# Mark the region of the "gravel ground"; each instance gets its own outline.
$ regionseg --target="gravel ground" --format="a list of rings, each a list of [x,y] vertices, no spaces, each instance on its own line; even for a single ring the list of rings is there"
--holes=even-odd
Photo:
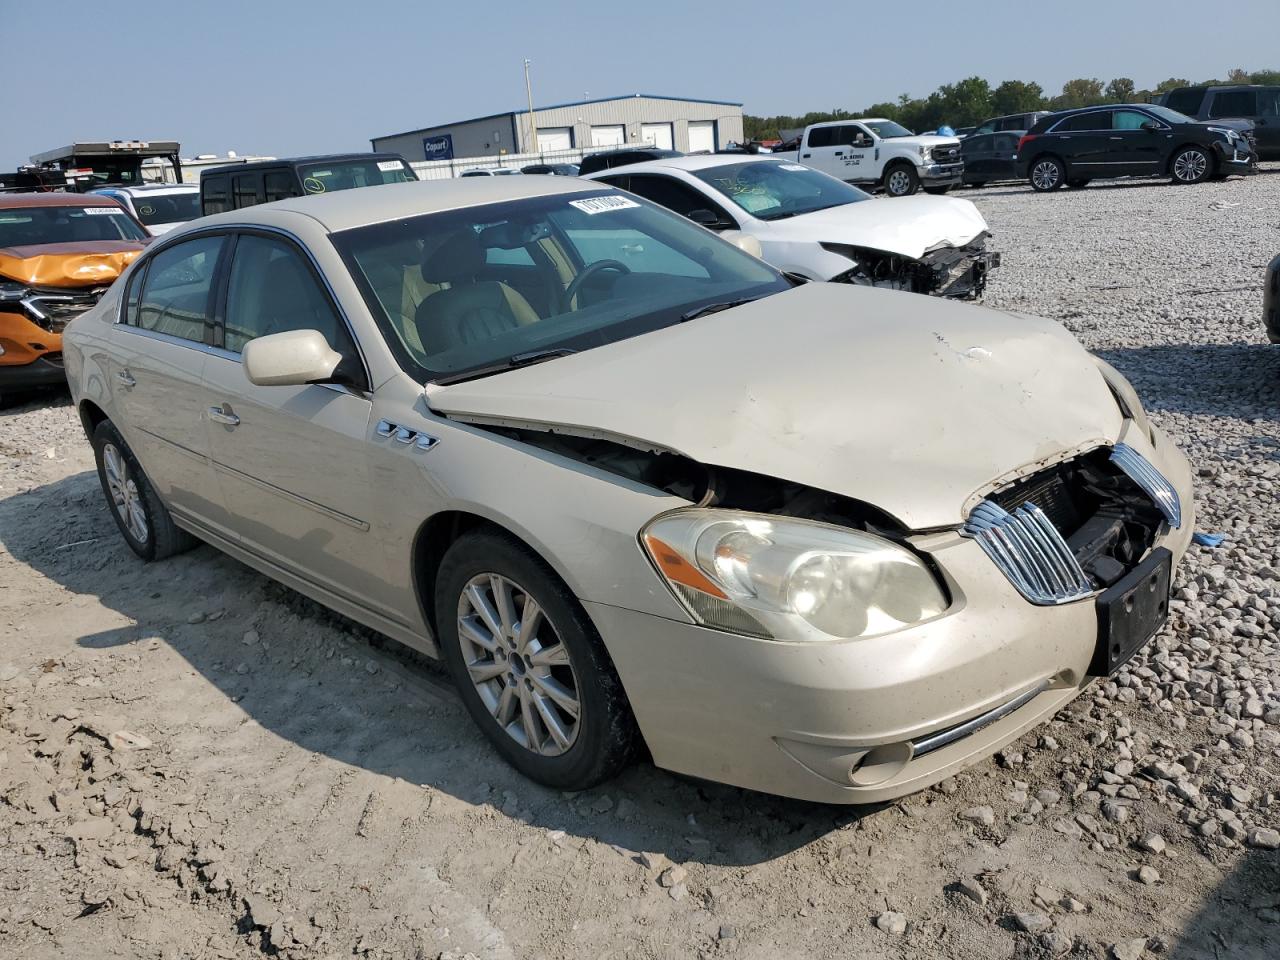
[[[1071,957],[1274,958],[1280,938],[1280,547],[1280,348],[1264,345],[1260,324],[1261,268],[1280,248],[1280,167],[1251,179],[1179,189],[1158,183],[1115,184],[1040,197],[1017,185],[968,192],[988,217],[1006,261],[988,290],[989,305],[1055,317],[1135,381],[1153,418],[1189,453],[1197,469],[1200,529],[1227,535],[1218,549],[1193,549],[1179,573],[1171,622],[1140,659],[1002,753],[932,790],[880,808],[835,810],[677,779],[642,763],[597,791],[568,796],[523,781],[489,751],[437,669],[205,547],[152,567],[137,563],[111,525],[74,412],[59,398],[0,412],[0,957],[326,958],[940,958]]]

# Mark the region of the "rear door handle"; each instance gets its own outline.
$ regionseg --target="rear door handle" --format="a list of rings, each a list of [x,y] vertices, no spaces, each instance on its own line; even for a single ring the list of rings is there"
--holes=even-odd
[[[208,410],[208,416],[211,421],[234,427],[241,422],[238,416],[221,407],[210,407]]]
[[[137,382],[135,378],[126,370],[121,370],[116,374],[118,382],[126,388],[131,388],[135,386]]]

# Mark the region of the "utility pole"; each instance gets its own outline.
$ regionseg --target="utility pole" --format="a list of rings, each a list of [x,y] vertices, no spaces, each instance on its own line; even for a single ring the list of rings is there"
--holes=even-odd
[[[528,105],[530,132],[530,148],[527,148],[527,152],[540,153],[537,139],[537,135],[530,79],[530,68],[531,62],[527,57],[524,61],[524,70]]]

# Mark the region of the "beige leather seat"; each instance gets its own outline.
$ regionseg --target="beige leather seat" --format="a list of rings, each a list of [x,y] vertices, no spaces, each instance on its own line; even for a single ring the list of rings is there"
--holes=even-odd
[[[428,354],[440,353],[461,345],[492,339],[517,327],[537,322],[541,317],[518,291],[503,282],[479,279],[485,263],[484,249],[473,229],[463,229],[441,244],[424,262],[421,269],[423,279],[430,284],[448,284],[446,288],[430,295],[418,306],[415,316],[419,337]]]

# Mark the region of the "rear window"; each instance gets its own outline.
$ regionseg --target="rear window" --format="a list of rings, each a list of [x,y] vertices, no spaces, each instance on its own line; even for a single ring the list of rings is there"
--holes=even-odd
[[[1205,92],[1203,88],[1179,88],[1169,93],[1165,99],[1164,106],[1181,113],[1193,116],[1199,111]]]
[[[202,178],[201,187],[202,206],[205,214],[214,214],[223,212],[229,209],[228,200],[228,178],[224,175],[218,176],[206,176]]]
[[[199,194],[193,191],[176,194],[148,195],[134,198],[133,203],[139,219],[146,225],[155,225],[186,222],[200,216]]]
[[[297,167],[304,191],[309,195],[370,186],[413,181],[418,179],[406,162],[397,158],[370,158],[364,159],[307,164]]]
[[[99,206],[85,207],[69,206],[33,207],[0,210],[0,248],[50,244],[101,241],[143,241],[149,236],[127,212],[117,206]]]

